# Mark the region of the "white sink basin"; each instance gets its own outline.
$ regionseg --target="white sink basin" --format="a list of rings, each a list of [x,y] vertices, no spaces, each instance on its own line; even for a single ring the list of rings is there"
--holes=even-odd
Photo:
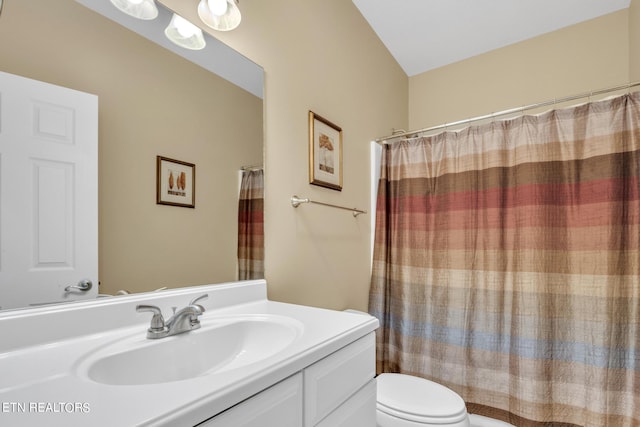
[[[146,339],[146,330],[112,342],[91,352],[78,363],[77,374],[95,382],[112,385],[137,385],[154,384],[185,380],[217,372],[240,368],[261,361],[282,351],[294,341],[302,332],[302,325],[296,320],[279,316],[260,315],[222,318],[208,320],[204,318],[200,329],[161,339]]]

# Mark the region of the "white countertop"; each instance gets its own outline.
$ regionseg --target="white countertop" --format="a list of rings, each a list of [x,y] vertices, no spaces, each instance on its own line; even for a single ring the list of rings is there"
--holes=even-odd
[[[58,307],[3,313],[0,317],[0,333],[8,339],[0,345],[0,425],[23,426],[161,426],[194,425],[295,373],[377,328],[379,322],[370,316],[274,302],[266,299],[266,281],[252,281],[231,284],[192,288],[171,292],[143,294],[129,298],[109,298],[110,310],[94,303],[79,303]],[[213,373],[186,380],[144,385],[108,385],[92,381],[78,370],[83,356],[119,338],[139,334],[145,337],[150,317],[135,312],[135,304],[146,303],[159,305],[163,310],[205,292],[209,293],[209,299],[202,304],[208,309],[200,319],[204,330],[208,323],[222,317],[252,315],[282,316],[296,320],[301,326],[299,335],[282,351],[261,361],[239,369]],[[11,334],[31,333],[37,336],[31,341]],[[70,325],[76,325],[82,334],[74,334]],[[118,319],[108,319],[113,314],[122,314]],[[119,324],[114,328],[107,328],[109,323]],[[169,339],[181,339],[181,334]],[[95,319],[97,310],[101,318]]]

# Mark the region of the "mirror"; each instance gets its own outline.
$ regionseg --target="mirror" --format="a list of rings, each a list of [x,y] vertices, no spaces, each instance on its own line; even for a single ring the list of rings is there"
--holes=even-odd
[[[0,20],[0,71],[18,75],[98,95],[99,104],[98,191],[99,217],[99,293],[113,295],[119,292],[144,292],[166,287],[171,288],[223,282],[236,280],[237,223],[240,170],[243,166],[262,165],[263,156],[262,69],[208,35],[210,44],[219,43],[217,54],[207,55],[208,60],[222,60],[228,69],[210,72],[210,65],[196,63],[192,52],[175,52],[180,49],[161,39],[158,44],[88,8],[90,4],[112,8],[108,0],[32,0],[5,2]],[[156,156],[162,156],[195,164],[197,181],[194,209],[156,204]],[[243,66],[243,71],[234,72],[234,66]]]

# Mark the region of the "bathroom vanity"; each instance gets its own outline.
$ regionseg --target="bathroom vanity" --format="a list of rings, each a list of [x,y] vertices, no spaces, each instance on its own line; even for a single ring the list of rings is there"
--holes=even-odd
[[[0,313],[0,425],[23,426],[57,425],[74,426],[221,426],[300,427],[375,426],[376,400],[374,332],[378,325],[377,319],[366,315],[268,301],[264,279],[172,290]],[[166,318],[205,293],[208,297],[197,302],[206,310],[199,316],[200,328],[158,339],[146,338],[152,314],[135,310],[140,305],[156,305]]]

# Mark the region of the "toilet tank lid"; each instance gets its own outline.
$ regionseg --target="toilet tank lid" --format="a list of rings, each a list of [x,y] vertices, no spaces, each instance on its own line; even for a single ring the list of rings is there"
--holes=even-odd
[[[463,420],[467,415],[465,402],[457,393],[442,385],[426,379],[404,374],[396,374],[387,373],[377,376],[377,393],[378,409],[391,415],[418,422],[444,424]]]

